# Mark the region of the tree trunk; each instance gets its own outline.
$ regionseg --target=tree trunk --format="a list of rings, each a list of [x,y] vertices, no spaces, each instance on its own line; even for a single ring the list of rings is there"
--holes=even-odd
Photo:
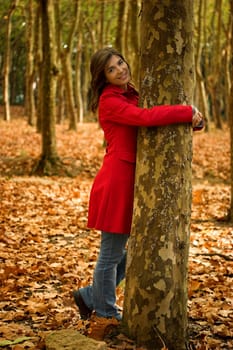
[[[231,60],[231,54],[233,47],[231,43],[232,39],[232,35],[233,15],[231,8],[228,15],[228,21],[225,32],[226,38],[224,64],[224,68],[223,72],[224,76],[224,84],[223,99],[223,103],[225,107],[225,110],[224,110],[227,122],[230,124],[229,118],[230,112],[231,114],[230,105],[231,102],[230,97],[232,81],[232,77],[233,73],[231,74],[232,67]],[[230,8],[231,4],[229,4]]]
[[[229,114],[230,127],[231,147],[231,197],[230,214],[230,218],[232,222],[233,220],[233,83],[231,83],[230,95],[229,100],[229,110],[230,116]],[[231,16],[232,21],[231,24],[231,67],[233,67],[233,16]],[[233,0],[230,0],[231,15],[232,13],[233,15]],[[231,74],[233,75],[233,71]]]
[[[118,15],[117,28],[116,35],[115,46],[123,55],[124,56],[126,55],[127,45],[127,33],[126,35],[127,30],[128,18],[129,4],[129,0],[121,0],[119,4]]]
[[[76,64],[75,77],[76,75],[75,84],[75,90],[77,109],[80,123],[83,123],[84,110],[83,103],[82,89],[81,78],[81,73],[82,63],[81,65],[82,57],[82,39],[81,26],[79,32],[78,36],[77,49],[76,60]]]
[[[72,70],[72,58],[73,42],[77,29],[79,21],[80,9],[78,0],[76,0],[72,3],[74,7],[74,20],[71,26],[66,45],[62,53],[62,58],[63,74],[65,87],[66,91],[67,107],[67,111],[69,118],[69,130],[77,130],[77,114],[75,108],[74,89],[73,85]]]
[[[55,56],[56,54],[54,13],[53,0],[40,0],[41,17],[42,39],[42,54],[43,58],[42,75],[42,98],[41,102],[42,124],[42,153],[41,158],[36,168],[35,172],[44,175],[50,175],[56,173],[58,165],[60,166],[60,161],[57,153],[55,127],[55,109],[56,87],[56,82],[58,71],[56,65]]]
[[[59,70],[59,75],[57,81],[57,94],[56,115],[56,120],[58,124],[60,124],[64,121],[65,117],[65,105],[66,101],[65,96],[64,77],[64,73],[62,69]],[[56,31],[57,53],[57,60],[59,63],[59,67],[61,67],[62,49],[62,23],[60,13],[60,6],[59,2],[55,2],[54,5],[55,14],[56,22]]]
[[[128,45],[130,49],[130,64],[132,71],[132,75],[134,80],[134,84],[138,87],[139,83],[139,71],[140,73],[139,64],[139,47],[140,37],[138,21],[139,9],[140,8],[138,0],[130,0],[129,8],[130,8],[129,12],[130,22],[130,41],[129,39]],[[129,57],[128,54],[127,57]]]
[[[35,30],[34,11],[33,0],[29,0],[27,10],[28,14],[27,19],[28,17],[27,34],[27,57],[26,80],[26,87],[25,108],[25,112],[28,117],[28,121],[30,125],[35,125],[36,118],[35,107],[34,87],[35,81],[34,57],[34,52]]]
[[[11,19],[14,11],[18,3],[18,0],[12,0],[11,3],[8,13],[7,17],[6,34],[5,55],[4,56],[3,77],[4,75],[3,84],[3,96],[4,116],[4,120],[9,122],[11,118],[10,113],[10,100],[9,91],[10,89],[9,84],[10,64],[10,52],[11,50],[10,46],[11,34]]]
[[[139,130],[134,209],[131,237],[129,243],[123,320],[127,333],[139,343],[146,345],[148,349],[159,349],[166,346],[170,350],[182,350],[186,348],[187,336],[187,279],[190,223],[191,209],[191,180],[192,134],[189,124],[156,128],[143,128]],[[193,8],[191,0],[183,0],[171,1],[169,6],[158,0],[144,0],[142,4],[141,35],[141,84],[140,89],[141,105],[149,107],[156,104],[183,104],[192,102],[194,69],[192,39]]]
[[[206,92],[204,79],[202,73],[202,49],[203,43],[201,39],[203,34],[203,20],[204,16],[206,16],[204,4],[203,0],[199,0],[198,9],[198,18],[197,39],[196,58],[195,62],[196,74],[197,86],[199,90],[200,98],[200,108],[207,121],[207,122],[205,129],[207,132],[209,128],[209,116],[208,105],[207,96]]]
[[[222,64],[221,59],[222,55],[221,48],[221,34],[222,30],[221,26],[222,20],[222,0],[215,0],[215,6],[212,17],[211,22],[212,24],[210,30],[210,34],[209,41],[212,45],[212,49],[210,53],[209,62],[209,67],[205,67],[209,70],[209,75],[207,81],[208,90],[210,95],[211,101],[212,114],[215,125],[217,129],[222,129],[221,108],[221,64]]]
[[[36,83],[36,97],[35,101],[36,115],[36,126],[37,132],[41,132],[42,128],[42,68],[43,64],[42,49],[42,38],[41,17],[41,10],[40,5],[41,4],[37,3],[36,11],[34,21],[35,28],[34,32],[35,36],[34,45],[35,69]]]

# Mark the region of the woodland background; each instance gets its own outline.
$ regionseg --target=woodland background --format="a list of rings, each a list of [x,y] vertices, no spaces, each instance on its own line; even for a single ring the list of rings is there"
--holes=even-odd
[[[107,45],[113,45],[123,52],[132,66],[136,87],[140,48],[139,22],[140,18],[140,1],[135,0],[109,1],[92,0],[54,1],[56,33],[54,38],[56,55],[54,68],[57,82],[56,124],[55,128],[56,152],[65,167],[59,168],[53,176],[36,177],[33,172],[42,153],[41,126],[42,113],[40,79],[43,62],[41,40],[41,9],[38,1],[15,0],[0,2],[0,65],[1,69],[0,92],[0,134],[0,280],[1,284],[0,345],[7,349],[43,349],[45,333],[58,328],[74,328],[91,336],[92,330],[91,325],[80,321],[70,293],[73,289],[90,282],[98,251],[99,233],[86,230],[87,201],[91,183],[100,165],[104,150],[102,133],[96,122],[96,116],[91,113],[89,107],[89,66],[91,54],[98,48]],[[204,112],[207,122],[205,130],[194,135],[193,174],[193,202],[190,257],[189,299],[190,343],[195,349],[231,349],[233,345],[232,335],[233,323],[232,291],[233,261],[232,252],[233,236],[232,223],[228,221],[232,185],[231,170],[230,103],[232,83],[232,1],[223,0],[217,1],[195,0],[194,36],[196,72],[195,104]],[[136,349],[136,345],[121,334],[108,339],[109,348],[122,349]],[[123,288],[118,291],[118,303],[122,306]],[[3,346],[5,340],[13,342]]]

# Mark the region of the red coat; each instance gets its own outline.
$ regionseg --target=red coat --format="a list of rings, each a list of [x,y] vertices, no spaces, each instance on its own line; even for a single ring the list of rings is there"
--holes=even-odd
[[[126,92],[119,87],[112,85],[107,85],[100,98],[99,105],[99,121],[107,143],[106,153],[104,157],[102,166],[97,175],[94,181],[90,195],[88,219],[88,227],[111,233],[130,233],[133,208],[134,186],[136,156],[137,130],[137,126],[157,126],[166,125],[174,123],[192,122],[192,107],[183,105],[169,106],[158,106],[148,109],[137,107],[138,103],[138,94],[130,85]]]

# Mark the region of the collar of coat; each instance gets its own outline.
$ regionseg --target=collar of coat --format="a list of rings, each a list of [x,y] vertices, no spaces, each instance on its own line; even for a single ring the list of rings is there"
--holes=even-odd
[[[113,84],[107,84],[103,91],[104,92],[113,92],[124,95],[128,96],[130,95],[134,95],[138,96],[138,93],[132,84],[129,83],[127,86],[127,90],[125,90],[118,86]]]

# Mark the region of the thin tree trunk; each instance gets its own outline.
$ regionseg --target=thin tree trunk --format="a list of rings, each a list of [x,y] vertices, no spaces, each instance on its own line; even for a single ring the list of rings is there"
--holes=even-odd
[[[4,76],[3,83],[3,96],[4,116],[4,120],[9,122],[11,118],[10,113],[10,102],[9,89],[10,91],[9,84],[10,64],[10,55],[11,47],[10,49],[11,29],[11,21],[13,13],[18,4],[18,0],[12,0],[11,3],[8,13],[7,18],[6,32],[5,53],[4,57],[3,76]]]
[[[82,64],[81,66],[82,50],[82,34],[80,29],[79,32],[77,45],[76,64],[76,76],[75,83],[76,81],[75,88],[76,93],[77,109],[79,118],[79,122],[83,124],[84,109],[83,105],[83,101],[81,85],[81,72]]]
[[[128,19],[129,1],[127,0],[121,0],[119,4],[118,16],[117,29],[115,43],[116,48],[125,56],[126,55],[127,43],[127,34],[126,36]]]
[[[35,107],[35,98],[34,94],[35,86],[34,87],[35,81],[34,56],[34,50],[35,30],[34,11],[33,0],[29,0],[28,6],[28,10],[27,41],[27,58],[26,81],[26,89],[25,108],[25,112],[28,117],[28,121],[30,125],[35,125],[36,118]]]
[[[222,0],[215,0],[215,10],[213,14],[212,23],[212,27],[211,38],[208,39],[214,42],[214,48],[212,49],[211,56],[209,62],[210,66],[209,71],[208,81],[207,79],[209,93],[211,97],[212,113],[215,125],[217,129],[222,129],[221,108],[220,110],[221,100],[221,96],[220,91],[221,87],[220,83],[221,61],[221,48],[220,44],[221,32],[222,10]],[[217,16],[217,23],[215,29],[215,19]]]
[[[139,71],[140,73],[139,66],[139,48],[140,38],[139,23],[138,19],[139,13],[139,1],[137,0],[130,0],[130,5],[129,3],[130,8],[129,12],[130,26],[130,39],[128,43],[130,54],[131,55],[126,57],[130,57],[130,60],[131,64],[132,74],[134,81],[135,86],[138,87],[139,85]]]
[[[36,114],[37,112],[36,126],[37,132],[41,132],[42,130],[42,113],[43,115],[42,106],[43,95],[42,76],[43,59],[42,52],[42,33],[41,20],[42,22],[41,13],[41,8],[39,3],[36,10],[35,21],[35,46],[34,50],[35,60],[35,66],[37,82],[36,91]]]
[[[226,40],[225,48],[224,71],[224,88],[225,92],[223,97],[225,109],[225,112],[226,118],[229,124],[230,124],[229,117],[230,113],[230,104],[229,104],[231,96],[231,87],[232,83],[231,72],[232,67],[231,60],[231,55],[232,47],[231,43],[232,35],[231,30],[232,32],[232,18],[233,14],[231,9],[229,12],[229,18],[227,26],[225,30]]]
[[[205,130],[208,131],[209,125],[209,113],[208,109],[207,96],[206,92],[204,79],[202,75],[201,67],[202,63],[201,61],[202,51],[202,44],[201,37],[203,33],[203,19],[206,14],[204,11],[205,9],[203,0],[199,0],[198,19],[198,26],[197,31],[198,35],[197,40],[196,61],[195,63],[197,84],[199,89],[200,99],[200,107],[204,115],[207,122]]]
[[[74,89],[73,85],[72,72],[72,60],[73,40],[75,35],[77,31],[79,20],[80,13],[79,0],[75,0],[72,4],[74,7],[74,20],[71,27],[66,45],[62,53],[62,59],[63,72],[64,82],[66,90],[67,106],[67,111],[69,118],[69,130],[77,130],[77,114],[75,108]]]

